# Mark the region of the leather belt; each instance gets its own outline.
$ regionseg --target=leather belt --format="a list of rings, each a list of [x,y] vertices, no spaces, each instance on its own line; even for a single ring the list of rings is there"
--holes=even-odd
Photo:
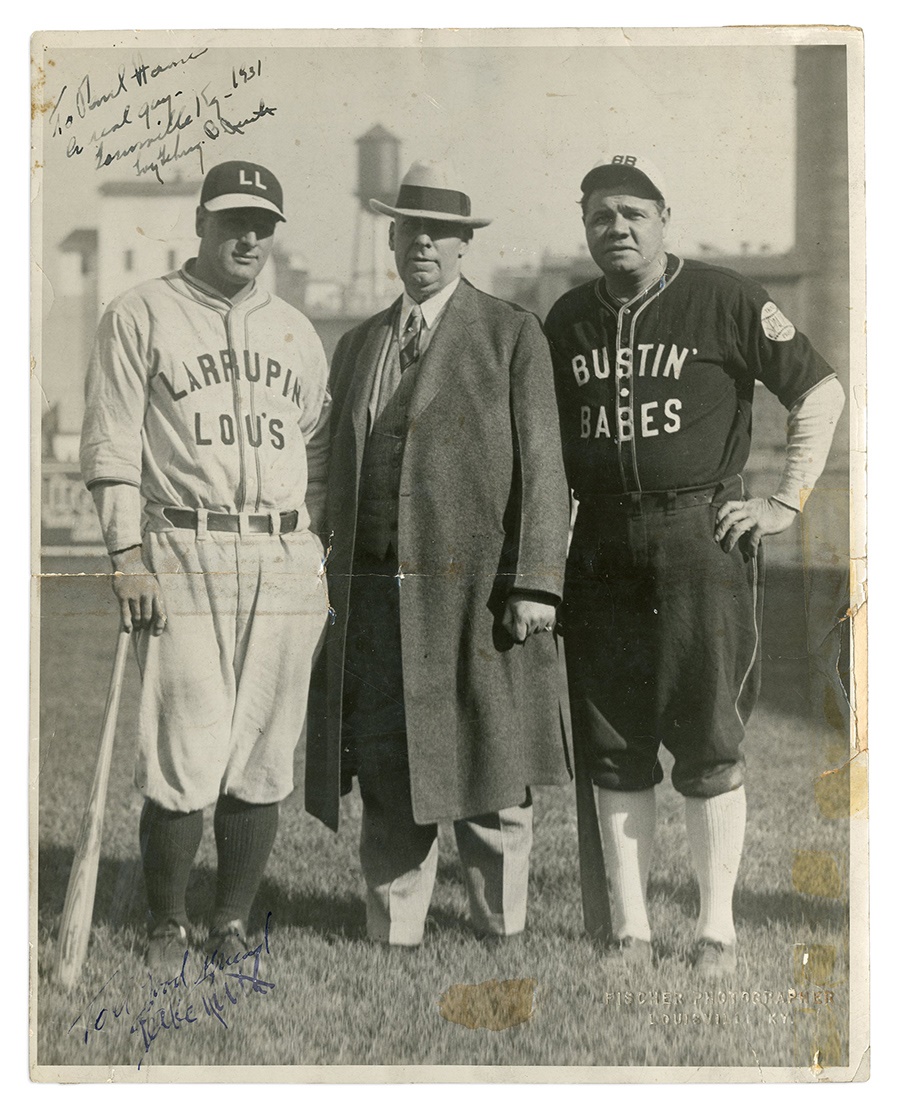
[[[725,483],[721,483],[703,488],[650,492],[637,492],[618,494],[592,494],[579,500],[580,505],[589,513],[593,511],[607,513],[616,511],[635,514],[657,511],[666,512],[712,503],[717,495],[722,493]]]
[[[299,513],[295,510],[287,512],[243,515],[206,511],[206,530],[218,532],[266,534],[279,535],[293,532],[298,527]],[[198,511],[181,508],[165,507],[162,512],[171,524],[178,528],[197,530],[199,522]]]

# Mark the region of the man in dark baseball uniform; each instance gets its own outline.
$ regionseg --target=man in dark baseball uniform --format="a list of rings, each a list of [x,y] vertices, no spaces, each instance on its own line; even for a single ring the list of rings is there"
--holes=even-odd
[[[625,153],[602,158],[582,180],[582,213],[588,247],[603,275],[563,295],[545,322],[553,354],[568,480],[578,504],[565,590],[564,629],[576,754],[596,789],[612,916],[611,952],[629,961],[650,961],[652,954],[645,893],[655,832],[655,787],[662,778],[657,749],[663,744],[674,756],[673,785],[685,798],[687,833],[702,899],[693,962],[704,975],[728,974],[737,964],[731,899],[741,857],[745,824],[743,735],[758,692],[761,539],[790,527],[824,466],[844,395],[835,375],[758,284],[723,268],[678,258],[663,247],[670,214],[661,172],[641,155]],[[767,498],[749,498],[740,475],[749,454],[754,380],[773,391],[789,412],[787,458],[778,489]]]

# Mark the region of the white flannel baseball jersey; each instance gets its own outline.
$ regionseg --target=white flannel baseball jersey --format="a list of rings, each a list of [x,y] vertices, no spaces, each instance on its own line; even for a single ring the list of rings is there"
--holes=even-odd
[[[298,510],[301,530],[310,524],[305,506],[313,488],[324,490],[327,461],[327,361],[320,341],[308,318],[284,301],[255,287],[234,303],[190,274],[187,267],[137,286],[113,300],[100,321],[88,372],[81,450],[82,475],[88,487],[103,481],[139,486],[146,504],[236,513]]]

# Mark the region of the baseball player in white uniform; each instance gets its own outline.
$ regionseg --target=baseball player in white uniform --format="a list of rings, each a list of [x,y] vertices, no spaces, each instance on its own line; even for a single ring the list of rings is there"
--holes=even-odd
[[[282,189],[272,172],[255,164],[228,161],[208,171],[196,213],[199,252],[179,270],[140,285],[113,300],[101,319],[88,371],[81,453],[82,474],[94,497],[114,571],[113,584],[125,629],[134,630],[142,678],[135,782],[145,799],[140,826],[140,842],[149,909],[148,967],[154,972],[180,965],[189,940],[185,892],[203,831],[203,808],[213,805],[218,864],[215,908],[205,949],[213,957],[238,951],[247,938],[247,921],[275,838],[279,803],[293,788],[293,753],[303,729],[311,665],[328,609],[320,577],[322,546],[315,534],[327,472],[327,362],[313,326],[299,311],[259,288],[256,279],[271,253],[276,225],[284,219]]]

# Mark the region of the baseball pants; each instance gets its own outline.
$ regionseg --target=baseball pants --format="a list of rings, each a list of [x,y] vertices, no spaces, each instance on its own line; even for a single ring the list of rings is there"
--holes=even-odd
[[[677,492],[596,499],[579,505],[567,570],[563,625],[575,747],[594,783],[603,788],[639,792],[663,780],[657,752],[663,744],[674,756],[673,786],[685,796],[711,797],[740,787],[744,777],[743,729],[758,696],[762,597],[759,557],[751,558],[742,544],[726,554],[713,538],[717,508],[725,500],[744,497],[739,476],[703,493]]]
[[[320,540],[306,530],[283,535],[210,533],[201,541],[191,529],[146,533],[143,559],[159,580],[167,624],[160,637],[142,631],[137,645],[142,681],[135,783],[140,792],[167,810],[189,812],[212,804],[221,795],[230,795],[255,805],[280,801],[293,790],[293,754],[304,729],[311,666],[326,622],[326,595],[320,578],[322,551]]]

